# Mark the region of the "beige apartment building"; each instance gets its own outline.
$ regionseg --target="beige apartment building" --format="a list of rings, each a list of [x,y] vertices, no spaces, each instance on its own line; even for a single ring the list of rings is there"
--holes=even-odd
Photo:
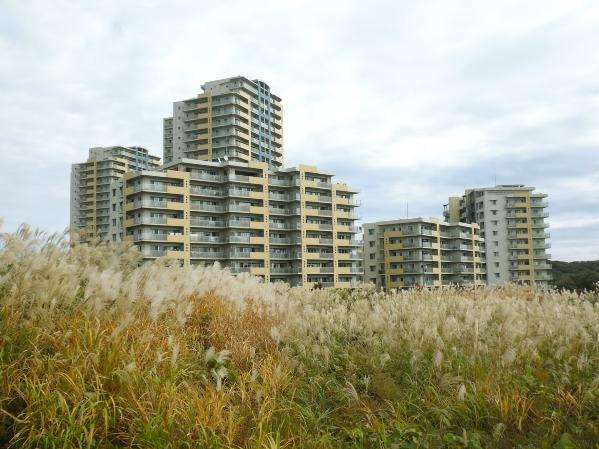
[[[163,157],[165,165],[185,158],[210,161],[248,162],[253,161],[264,162],[272,168],[281,167],[283,163],[283,123],[281,99],[270,91],[268,84],[259,80],[250,80],[241,76],[206,82],[202,87],[203,92],[192,98],[173,103],[173,116],[163,119]]]
[[[153,170],[159,166],[159,158],[148,154],[146,149],[139,147],[112,146],[110,147],[97,147],[89,149],[88,161],[81,163],[73,164],[71,172],[70,213],[70,224],[71,238],[86,241],[92,238],[99,237],[105,240],[120,241],[123,233],[122,224],[122,185],[121,180],[124,173],[130,170]]]
[[[349,287],[362,280],[357,240],[356,191],[343,184],[333,182],[333,175],[302,164],[298,168],[270,169],[268,162],[250,161],[246,163],[231,161],[214,162],[183,159],[166,165],[159,170],[145,170],[127,173],[124,178],[124,227],[126,236],[139,248],[145,260],[163,257],[175,259],[185,264],[212,264],[217,261],[234,273],[248,272],[270,282],[283,281],[293,285],[321,285],[325,287]]]
[[[386,289],[417,287],[440,287],[444,285],[484,285],[486,276],[483,240],[479,234],[478,224],[454,223],[444,223],[436,219],[414,218],[363,224],[364,244],[363,248],[364,280]]]
[[[501,185],[493,187],[467,189],[462,197],[451,197],[445,207],[444,215],[447,221],[457,220],[469,223],[477,223],[480,227],[481,236],[485,237],[487,277],[488,284],[512,282],[548,287],[551,277],[550,255],[545,251],[551,246],[548,242],[550,235],[547,231],[549,225],[546,221],[548,214],[545,210],[548,206],[546,194],[535,192],[535,188],[522,185]]]

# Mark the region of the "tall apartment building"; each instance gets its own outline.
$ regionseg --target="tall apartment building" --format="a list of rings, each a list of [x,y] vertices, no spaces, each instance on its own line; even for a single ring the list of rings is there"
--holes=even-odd
[[[420,286],[439,287],[443,285],[483,285],[485,281],[485,265],[483,240],[479,234],[478,224],[454,223],[444,223],[436,219],[414,218],[363,224],[364,234],[364,280],[388,289]]]
[[[535,193],[535,188],[522,185],[501,185],[494,187],[467,189],[462,197],[451,197],[445,207],[444,215],[448,221],[454,221],[458,216],[460,221],[471,223],[478,223],[486,243],[486,252],[487,280],[489,284],[515,282],[546,287],[551,277],[551,265],[547,262],[551,257],[545,250],[551,247],[547,240],[550,236],[546,229],[550,226],[545,220],[549,214],[543,210],[548,206],[546,201],[547,195],[542,193]]]
[[[165,165],[183,159],[196,159],[208,161],[265,162],[274,169],[283,165],[283,126],[281,99],[272,93],[268,85],[262,81],[256,80],[252,81],[242,76],[207,82],[202,87],[204,92],[191,99],[173,102],[173,116],[163,120],[163,157]]]
[[[158,168],[160,158],[148,154],[146,149],[139,147],[112,146],[89,148],[88,161],[81,163],[73,164],[71,172],[70,213],[70,224],[71,238],[79,238],[84,241],[97,237],[107,240],[120,241],[123,233],[122,224],[122,185],[121,181],[123,174],[129,170],[145,170]]]
[[[248,272],[270,281],[285,281],[292,285],[320,284],[324,286],[348,287],[360,280],[361,272],[356,235],[356,191],[343,184],[331,182],[333,175],[309,166],[270,170],[267,162],[252,161],[245,163],[231,161],[211,162],[184,159],[164,165],[160,170],[147,170],[127,173],[124,178],[125,234],[140,250],[146,260],[165,256],[185,263],[210,265],[217,261],[235,273]]]

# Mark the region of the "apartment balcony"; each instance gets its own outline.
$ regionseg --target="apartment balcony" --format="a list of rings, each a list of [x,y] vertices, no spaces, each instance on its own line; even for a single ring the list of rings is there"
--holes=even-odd
[[[301,240],[292,239],[288,238],[280,238],[270,237],[270,244],[273,245],[297,245],[301,244]]]
[[[332,189],[332,183],[323,181],[313,180],[306,179],[305,181],[304,179],[304,186],[308,188],[315,188],[328,189]]]
[[[125,195],[136,192],[144,191],[157,192],[166,192],[168,185],[160,183],[144,183],[140,184],[125,188]]]
[[[331,260],[334,258],[334,254],[331,252],[332,253],[322,252],[306,252],[305,255],[307,259],[322,259]]]
[[[269,222],[269,228],[271,229],[284,230],[300,230],[301,228],[301,224],[299,223],[287,223]]]
[[[298,216],[301,215],[301,209],[297,208],[284,208],[270,207],[269,210],[269,214],[274,215],[294,215]]]
[[[251,266],[253,267],[245,267],[231,266],[233,267],[228,267],[229,271],[233,274],[250,273],[248,274],[259,276],[257,275],[262,276],[266,275],[268,270],[267,267]]]
[[[332,202],[332,196],[324,195],[312,194],[306,193],[305,196],[305,201],[309,202],[330,203]]]
[[[144,233],[130,235],[126,236],[132,238],[134,242],[149,241],[155,241],[166,242],[169,235],[169,233],[157,233],[144,232]]]
[[[141,250],[141,255],[145,258],[158,258],[163,257],[167,255],[167,250],[143,250],[142,252]]]
[[[300,181],[299,179],[293,180],[270,178],[269,180],[269,184],[275,186],[285,187],[300,186]]]
[[[531,227],[534,229],[544,228],[548,228],[550,227],[549,223],[536,223],[538,224],[533,223]]]
[[[208,212],[221,213],[226,212],[226,208],[222,205],[213,205],[209,204],[197,203],[192,202],[190,206],[190,211]]]
[[[289,267],[271,267],[270,270],[271,274],[283,274],[288,275],[301,274],[302,272],[301,268]]]
[[[285,195],[270,193],[269,195],[269,199],[277,201],[300,201],[302,197],[298,194],[293,194],[291,193],[287,195]]]
[[[206,251],[204,251],[192,249],[190,253],[190,257],[193,259],[223,259],[224,257],[224,252]]]
[[[229,175],[228,177],[228,181],[231,182],[247,183],[256,184],[261,184],[265,183],[266,179],[262,177],[254,176],[233,175]]]
[[[125,204],[125,211],[130,211],[136,209],[141,209],[145,208],[152,209],[150,208],[159,209],[166,209],[173,208],[171,205],[169,208],[169,204],[173,202],[169,201],[160,201],[145,200],[139,201],[129,202]],[[181,206],[181,208],[184,207],[183,203],[179,203]]]
[[[210,220],[197,219],[192,217],[190,220],[190,225],[193,227],[197,227],[218,228],[224,228],[226,224],[224,221]]]
[[[222,197],[225,195],[222,191],[214,189],[210,189],[200,188],[196,186],[191,186],[190,189],[190,193],[193,195],[211,197]]]
[[[248,220],[230,220],[227,222],[229,227],[234,228],[257,228],[261,226],[263,227],[265,223],[261,221],[260,222]]]
[[[169,221],[169,217],[137,217],[125,220],[125,227],[128,227],[136,225],[167,225]]]
[[[193,180],[207,181],[214,182],[225,182],[226,178],[224,176],[205,173],[197,173],[191,172],[190,179]]]
[[[517,264],[513,265],[510,265],[509,270],[512,271],[530,271],[532,268],[533,267],[529,264]]]
[[[262,251],[248,251],[230,250],[227,255],[227,258],[234,259],[264,259],[267,255]]]
[[[196,121],[203,120],[207,123],[208,123],[209,117],[207,110],[206,113],[202,113],[188,114],[183,119],[184,122],[189,123]],[[170,128],[171,132],[169,137],[172,137],[172,128]]]
[[[206,98],[206,100],[205,101],[197,100],[192,103],[192,102],[188,103],[184,106],[182,110],[185,112],[191,112],[206,109],[207,112],[207,108],[209,105],[209,103]]]
[[[304,211],[306,215],[313,216],[320,216],[331,217],[333,213],[334,212],[330,209],[326,210],[326,209],[305,208]]]
[[[228,195],[232,197],[236,197],[251,198],[261,199],[264,197],[264,193],[261,191],[254,190],[234,189],[229,189],[228,191]]]
[[[190,234],[189,239],[190,243],[212,243],[216,244],[221,243],[221,244],[226,242],[225,239],[219,236],[211,236],[196,234]]]

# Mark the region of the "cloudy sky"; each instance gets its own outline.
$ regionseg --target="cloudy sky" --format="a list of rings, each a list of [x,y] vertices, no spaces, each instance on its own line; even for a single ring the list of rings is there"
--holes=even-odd
[[[525,183],[549,194],[552,256],[562,260],[599,259],[599,2],[591,1],[294,1],[235,2],[175,1],[43,1],[3,0],[0,4],[0,131],[1,135],[0,212],[6,230],[14,230],[22,221],[47,230],[63,230],[68,224],[70,163],[85,161],[89,146],[142,145],[161,157],[162,117],[170,115],[173,101],[195,96],[204,82],[237,74],[265,80],[284,102],[286,164],[310,163],[336,173],[339,179],[361,189],[362,214],[365,221],[405,217],[408,198],[410,216],[440,216],[447,196],[460,194],[465,188],[500,183]]]

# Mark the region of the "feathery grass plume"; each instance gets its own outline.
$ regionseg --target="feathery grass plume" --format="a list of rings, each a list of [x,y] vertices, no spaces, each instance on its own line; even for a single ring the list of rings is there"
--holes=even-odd
[[[0,446],[19,447],[164,447],[174,444],[191,447],[259,447],[274,443],[299,448],[398,446],[440,447],[465,441],[485,447],[554,447],[568,433],[577,447],[591,447],[599,438],[596,422],[599,415],[599,303],[595,292],[539,291],[527,287],[510,285],[471,289],[378,291],[374,286],[364,286],[345,292],[266,283],[249,275],[236,276],[218,266],[181,266],[161,260],[139,266],[139,254],[133,247],[95,242],[85,245],[67,242],[66,235],[38,232],[24,225],[14,233],[0,232]]]

